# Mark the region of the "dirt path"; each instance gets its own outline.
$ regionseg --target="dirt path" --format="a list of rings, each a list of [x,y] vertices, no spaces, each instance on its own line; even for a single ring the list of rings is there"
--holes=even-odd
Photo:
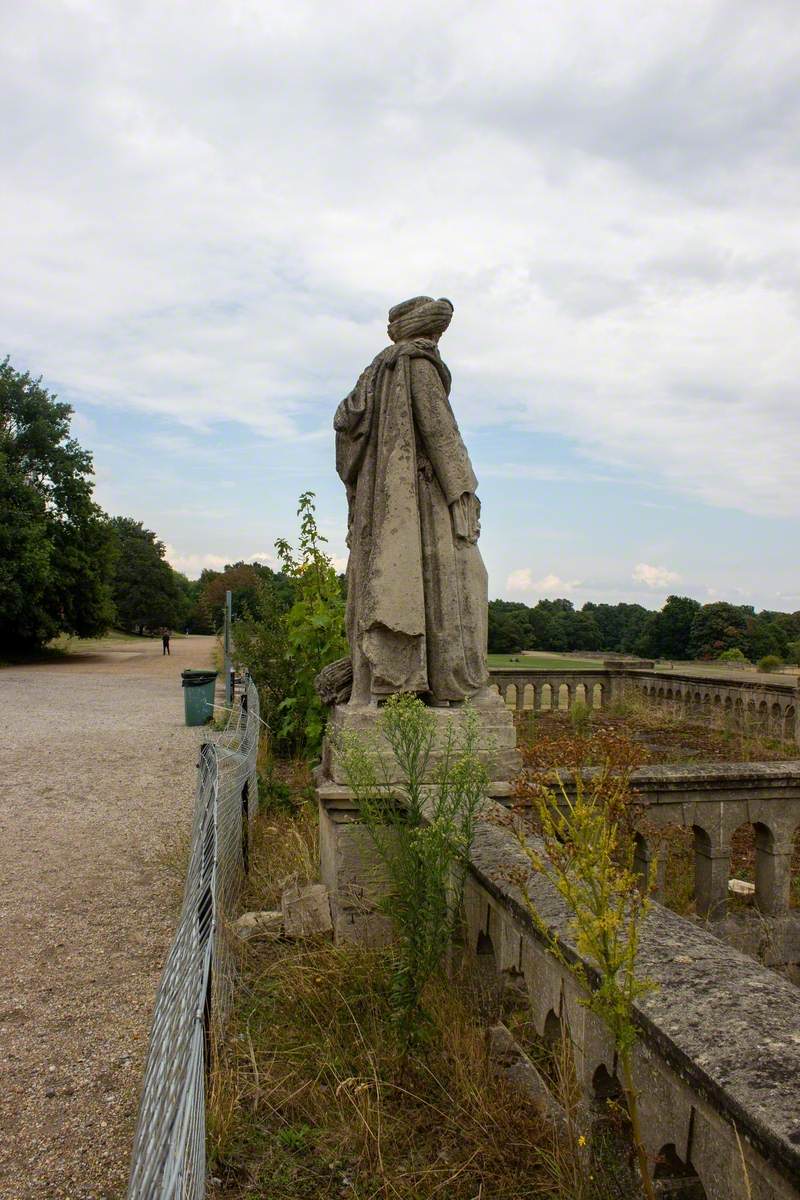
[[[165,860],[189,827],[194,791],[195,753],[201,731],[184,727],[180,670],[211,665],[213,638],[194,637],[172,641],[172,657],[162,657],[160,641],[103,642],[101,652],[58,663],[0,670],[3,726],[0,756],[0,1192],[1,1200],[111,1200],[124,1195],[133,1125],[155,991],[175,920],[180,889]]]

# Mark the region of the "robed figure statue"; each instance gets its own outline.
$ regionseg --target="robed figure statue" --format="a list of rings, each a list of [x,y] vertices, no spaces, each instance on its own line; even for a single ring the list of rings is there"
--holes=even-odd
[[[388,331],[392,343],[364,370],[352,392],[340,403],[335,416],[337,470],[347,489],[348,507],[347,631],[353,670],[351,704],[369,704],[395,692],[415,692],[431,704],[446,705],[474,695],[487,684],[487,575],[478,547],[480,505],[476,495],[477,481],[449,401],[451,376],[438,351],[438,340],[449,324],[454,310],[449,300],[418,296],[390,309]]]

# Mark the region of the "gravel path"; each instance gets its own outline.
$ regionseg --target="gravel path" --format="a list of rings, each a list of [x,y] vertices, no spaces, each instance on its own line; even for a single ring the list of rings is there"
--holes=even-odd
[[[172,657],[162,657],[160,641],[102,642],[102,653],[72,657],[60,663],[0,670],[0,684],[5,730],[0,749],[0,1195],[3,1200],[113,1200],[124,1195],[132,1134],[155,991],[176,918],[181,889],[168,861],[188,833],[194,794],[195,747],[203,731],[184,727],[180,670],[211,665],[213,638],[194,637],[172,641]]]

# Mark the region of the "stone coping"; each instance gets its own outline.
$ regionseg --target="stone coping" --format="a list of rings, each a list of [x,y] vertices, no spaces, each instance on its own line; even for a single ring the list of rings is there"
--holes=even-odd
[[[705,931],[654,902],[642,930],[638,960],[641,976],[654,980],[659,989],[636,1002],[635,1016],[642,1037],[674,1071],[738,1128],[774,1168],[795,1185],[800,1177],[800,989]],[[471,857],[471,874],[512,915],[525,934],[546,945],[529,913],[519,888],[508,881],[509,870],[530,867],[508,826],[508,816],[500,806],[489,802],[476,832]],[[557,936],[564,955],[569,960],[584,963],[589,980],[599,980],[597,969],[580,957],[568,929],[569,911],[559,895],[541,874],[529,870],[527,887],[539,914]]]
[[[612,673],[609,669],[591,667],[583,669],[571,667],[557,668],[489,667],[490,682],[496,676],[507,676],[513,680],[514,676],[546,677],[551,676],[581,677],[590,676],[600,678],[605,677]],[[614,671],[615,676],[619,672]]]
[[[698,690],[709,687],[745,691],[772,692],[796,698],[800,685],[789,682],[785,683],[763,682],[751,679],[736,679],[711,675],[682,674],[655,668],[640,668],[622,663],[618,666],[581,669],[577,668],[489,667],[490,683],[498,677],[513,683],[514,678],[539,679],[547,681],[548,677],[558,677],[563,679],[590,677],[599,681],[607,677],[622,678],[628,674],[638,679],[649,677],[662,681],[690,685]]]

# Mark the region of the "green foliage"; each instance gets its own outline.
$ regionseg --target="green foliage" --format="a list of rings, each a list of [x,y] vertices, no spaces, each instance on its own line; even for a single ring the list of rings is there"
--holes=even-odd
[[[785,655],[787,663],[794,665],[800,665],[800,639],[798,639],[787,643],[786,656]]]
[[[492,600],[488,607],[488,646],[490,654],[516,654],[525,649],[563,651],[598,650],[613,653],[636,653],[649,657],[674,660],[715,659],[728,650],[737,649],[752,663],[769,653],[786,659],[789,644],[800,639],[800,613],[757,612],[751,607],[720,603],[701,605],[693,598],[671,595],[660,612],[652,612],[637,604],[586,604],[577,612],[568,599],[541,600],[532,608],[519,601]]]
[[[690,649],[690,641],[694,619],[701,607],[697,601],[688,597],[670,595],[660,613],[651,613],[644,625],[636,649],[641,653],[655,658],[676,659],[680,660],[692,657]]]
[[[240,562],[228,566],[221,572],[204,569],[198,582],[196,605],[193,618],[198,631],[217,632],[222,628],[226,590],[232,592],[232,607],[235,618],[251,615],[262,606],[258,597],[263,585],[268,585],[273,604],[282,612],[290,608],[293,598],[292,585],[285,575],[259,562],[246,563]]]
[[[0,363],[0,624],[0,649],[14,652],[34,650],[61,632],[88,638],[104,633],[114,618],[110,581],[115,549],[107,519],[93,499],[92,458],[70,435],[71,406],[57,401],[38,381],[13,369],[7,358]]]
[[[379,907],[391,918],[397,939],[391,1000],[398,1032],[405,1048],[423,1036],[428,1018],[422,1003],[423,989],[440,966],[458,923],[477,809],[486,792],[488,774],[477,753],[478,721],[473,709],[465,706],[462,737],[458,738],[451,723],[445,738],[441,761],[427,795],[424,783],[436,732],[435,715],[416,696],[397,695],[390,698],[381,712],[379,728],[390,748],[401,780],[396,784],[389,781],[391,773],[375,747],[354,735],[344,737],[336,749],[358,805],[360,818],[386,872],[388,887]]]
[[[298,554],[283,538],[275,543],[284,569],[278,574],[265,569],[248,578],[246,597],[240,599],[237,607],[234,591],[234,656],[238,665],[249,669],[259,689],[262,717],[271,730],[273,754],[312,758],[318,753],[327,715],[314,687],[314,679],[324,666],[348,653],[344,627],[344,601],[340,579],[321,545],[326,541],[317,528],[312,492],[300,496],[298,512],[301,522]],[[234,582],[232,572],[237,572],[241,584],[245,578],[239,564],[213,580],[214,585]],[[217,594],[207,588],[205,596]]]
[[[119,516],[112,518],[110,524],[115,536],[118,550],[113,583],[113,597],[117,612],[117,623],[121,628],[141,633],[146,629],[179,628],[184,624],[188,611],[187,594],[177,574],[165,559],[165,547],[155,534],[133,518]]]
[[[760,672],[767,673],[779,671],[782,665],[781,659],[776,655],[766,655],[759,660],[757,665]]]
[[[586,702],[581,700],[576,700],[572,705],[569,711],[569,718],[573,731],[579,736],[585,736],[590,730],[592,719],[592,710]]]
[[[633,868],[634,842],[628,831],[629,774],[624,771],[613,774],[605,765],[586,784],[580,771],[576,771],[574,797],[561,784],[559,794],[543,786],[530,788],[541,840],[538,845],[518,829],[518,843],[533,868],[550,882],[569,909],[568,927],[581,958],[599,968],[599,979],[591,980],[582,962],[567,957],[528,892],[523,889],[531,916],[557,959],[579,979],[584,992],[584,1004],[605,1023],[614,1040],[645,1193],[653,1198],[632,1073],[632,1054],[637,1035],[633,1011],[635,1000],[653,988],[650,982],[637,977],[636,959],[642,922],[648,910],[649,900],[640,890]]]
[[[749,661],[744,653],[737,647],[719,653],[717,661],[725,663],[734,663],[747,664]]]
[[[284,539],[278,539],[275,544],[286,577],[292,586],[294,601],[285,618],[285,632],[293,670],[292,690],[279,705],[281,721],[276,734],[280,740],[292,743],[307,755],[314,755],[319,748],[325,725],[325,709],[315,690],[314,679],[323,667],[347,653],[344,619],[344,602],[339,578],[331,561],[320,546],[327,541],[320,533],[316,524],[314,493],[307,492],[300,495],[297,512],[301,520],[298,556]]]
[[[249,671],[259,691],[261,716],[271,732],[271,751],[276,754],[290,754],[298,748],[292,731],[287,735],[282,732],[285,726],[284,701],[293,695],[294,673],[286,626],[286,614],[272,579],[264,577],[257,581],[254,591],[233,624],[233,654],[236,665]]]

